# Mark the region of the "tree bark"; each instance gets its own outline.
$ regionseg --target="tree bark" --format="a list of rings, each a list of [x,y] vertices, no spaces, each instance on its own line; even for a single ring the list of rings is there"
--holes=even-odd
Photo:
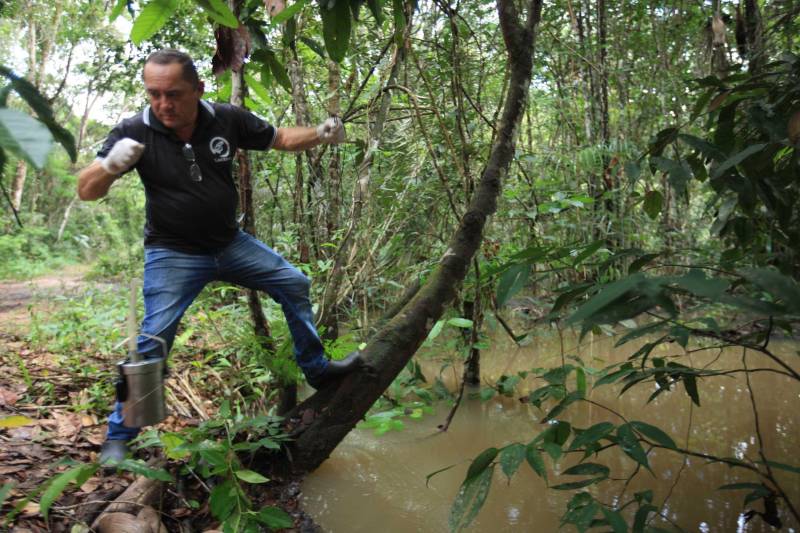
[[[541,14],[541,0],[530,0],[526,22],[522,23],[513,0],[498,0],[497,5],[501,30],[505,41],[511,74],[501,120],[488,162],[469,205],[444,255],[424,286],[402,311],[375,335],[363,352],[368,367],[349,375],[335,386],[323,388],[290,413],[289,428],[293,436],[285,466],[296,472],[307,472],[319,466],[364,415],[406,365],[454,297],[480,244],[487,218],[495,212],[501,184],[514,155],[516,134],[524,109],[531,78],[532,60],[537,25]]]

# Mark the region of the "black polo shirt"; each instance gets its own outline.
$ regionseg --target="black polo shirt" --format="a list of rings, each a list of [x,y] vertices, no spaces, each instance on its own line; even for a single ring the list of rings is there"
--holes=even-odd
[[[276,128],[247,111],[228,104],[215,104],[200,100],[197,124],[190,142],[202,175],[202,181],[193,181],[190,176],[190,164],[183,152],[184,142],[179,139],[155,117],[149,106],[140,113],[119,123],[112,131],[97,154],[99,158],[105,157],[118,140],[128,137],[146,145],[143,155],[134,168],[138,171],[145,189],[146,201],[145,247],[164,247],[188,253],[212,253],[230,244],[238,229],[236,215],[238,200],[237,189],[232,177],[232,164],[237,148],[267,150],[273,145],[276,135]]]

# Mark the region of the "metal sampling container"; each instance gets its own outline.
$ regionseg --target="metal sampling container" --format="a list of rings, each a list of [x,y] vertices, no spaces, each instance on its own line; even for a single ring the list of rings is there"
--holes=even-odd
[[[164,384],[165,358],[160,358],[135,361],[122,360],[117,365],[121,382],[118,400],[122,403],[123,425],[127,427],[140,427],[160,423],[166,416]]]
[[[163,339],[143,333],[140,335],[160,341],[164,357],[152,358],[144,358],[138,353],[136,343],[137,336],[136,317],[136,283],[132,279],[130,287],[130,297],[128,319],[128,337],[124,342],[128,342],[128,358],[117,363],[119,378],[117,382],[117,400],[122,404],[123,426],[136,428],[159,423],[166,417],[166,412],[164,391],[165,365],[167,354],[167,345]]]

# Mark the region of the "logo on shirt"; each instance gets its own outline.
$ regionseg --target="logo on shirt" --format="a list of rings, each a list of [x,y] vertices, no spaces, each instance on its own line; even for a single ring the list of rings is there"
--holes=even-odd
[[[230,160],[231,158],[230,154],[231,150],[229,142],[224,137],[215,137],[210,140],[209,147],[215,162],[222,162]]]

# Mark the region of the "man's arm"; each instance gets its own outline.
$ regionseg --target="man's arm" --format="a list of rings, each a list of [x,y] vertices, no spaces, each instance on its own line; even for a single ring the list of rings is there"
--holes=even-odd
[[[115,179],[135,165],[143,153],[145,146],[131,138],[122,138],[116,142],[105,157],[97,160],[82,170],[78,176],[78,195],[81,200],[96,200],[105,196]]]
[[[275,140],[272,146],[273,149],[284,151],[303,151],[314,147],[320,144],[321,140],[315,127],[277,127]]]
[[[78,195],[81,200],[88,201],[100,199],[106,196],[112,183],[117,179],[118,175],[112,174],[106,171],[102,166],[100,161],[96,160],[88,166],[81,170],[78,176]]]
[[[317,127],[291,127],[277,128],[272,148],[285,151],[303,151],[323,143],[330,144],[337,144],[345,141],[346,134],[345,129],[341,120],[337,117],[330,117]]]

